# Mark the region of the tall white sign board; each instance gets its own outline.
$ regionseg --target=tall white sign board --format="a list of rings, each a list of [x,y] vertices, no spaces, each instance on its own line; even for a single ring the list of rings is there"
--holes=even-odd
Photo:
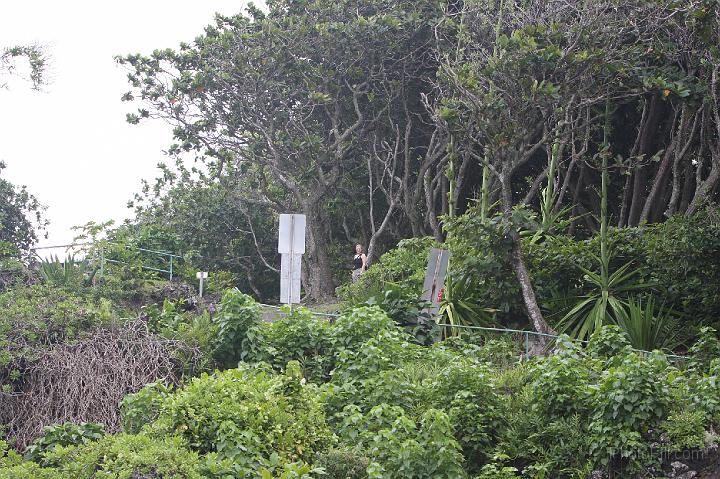
[[[296,304],[300,303],[301,284],[301,263],[302,255],[298,254],[281,254],[281,272],[280,295],[280,302],[284,304]]]
[[[306,216],[299,214],[281,214],[279,222],[278,253],[283,254],[305,254],[305,240]]]
[[[306,219],[305,215],[293,214],[281,214],[279,225],[278,251],[281,255],[280,296],[280,302],[286,304],[296,304],[300,302],[301,282],[301,265],[302,255],[305,251],[305,239]]]
[[[445,277],[447,272],[449,260],[451,253],[447,250],[432,248],[429,254],[428,263],[421,299],[432,303],[431,312],[434,316],[439,311],[439,304],[442,298]]]

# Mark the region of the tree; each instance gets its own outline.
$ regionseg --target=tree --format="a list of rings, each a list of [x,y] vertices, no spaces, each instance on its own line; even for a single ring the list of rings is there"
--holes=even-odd
[[[25,186],[17,187],[0,176],[0,245],[4,246],[3,250],[15,250],[19,254],[27,254],[38,238],[37,233],[43,231],[48,223],[42,216],[44,208],[34,196],[28,192]],[[6,166],[0,161],[0,175]]]
[[[659,25],[655,16],[645,16],[651,8],[641,3],[619,4],[615,1],[583,3],[572,8],[563,0],[547,2],[504,2],[499,9],[491,2],[481,0],[464,3],[463,9],[453,16],[459,27],[457,54],[444,54],[442,60],[443,76],[448,86],[444,108],[438,114],[446,119],[460,121],[464,145],[492,174],[494,189],[502,213],[508,221],[513,217],[513,206],[519,202],[518,177],[532,175],[529,198],[546,177],[548,185],[544,190],[542,210],[545,226],[556,207],[555,187],[559,160],[568,142],[575,144],[576,134],[584,129],[586,138],[597,123],[598,110],[610,99],[616,102],[627,101],[641,94],[642,90],[637,88],[637,70],[643,67],[642,52],[653,45]],[[510,222],[507,231],[512,243],[511,257],[528,314],[537,332],[548,333],[548,327],[539,308],[529,273],[525,265],[517,226]]]
[[[385,179],[370,184],[370,240],[373,247],[378,237],[384,234],[415,170],[415,151],[398,161],[399,139],[406,138],[407,122],[401,126],[389,113],[403,95],[408,98],[409,78],[422,72],[422,50],[412,49],[417,31],[427,31],[425,15],[437,8],[433,2],[397,2],[370,0],[360,2],[325,3],[300,1],[270,2],[268,15],[252,7],[247,16],[222,17],[191,45],[183,44],[178,51],[155,51],[151,56],[131,55],[118,60],[130,68],[129,78],[134,89],[123,97],[127,100],[139,99],[145,103],[137,114],[128,115],[131,123],[147,117],[161,117],[175,126],[175,137],[181,142],[172,151],[195,151],[211,161],[211,168],[219,174],[230,162],[234,171],[253,178],[254,188],[239,195],[247,205],[261,205],[277,213],[297,211],[309,216],[306,260],[308,275],[305,284],[309,296],[318,301],[333,295],[332,262],[327,248],[334,225],[347,211],[333,212],[332,203],[343,196],[358,202],[358,187],[370,179],[387,174]],[[415,115],[417,108],[404,103],[403,115]],[[386,193],[383,199],[376,197],[375,187]],[[408,139],[402,151],[415,149]],[[412,100],[417,106],[420,92],[414,92]],[[370,142],[376,149],[361,149]],[[403,172],[390,166],[389,162],[401,167]],[[413,213],[415,205],[406,202]]]
[[[270,209],[261,207],[249,208],[243,200],[237,198],[237,193],[253,187],[247,183],[237,184],[247,178],[233,172],[228,166],[219,177],[211,178],[201,172],[189,170],[180,163],[175,171],[163,166],[163,175],[152,187],[147,183],[131,204],[136,210],[137,215],[132,225],[135,231],[149,230],[153,228],[160,228],[172,235],[176,252],[181,253],[195,267],[205,271],[222,271],[234,273],[238,287],[242,290],[252,291],[256,298],[265,301],[277,297],[276,226],[275,219]]]

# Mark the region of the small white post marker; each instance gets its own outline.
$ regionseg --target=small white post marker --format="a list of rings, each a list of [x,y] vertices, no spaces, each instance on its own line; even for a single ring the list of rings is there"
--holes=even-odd
[[[203,295],[204,280],[208,278],[208,272],[197,272],[196,274],[196,278],[199,279],[199,294],[201,298]]]

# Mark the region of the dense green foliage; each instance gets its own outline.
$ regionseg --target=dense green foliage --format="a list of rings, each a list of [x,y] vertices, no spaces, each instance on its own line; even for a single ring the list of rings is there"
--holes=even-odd
[[[55,450],[58,447],[81,445],[101,439],[105,433],[103,424],[83,423],[77,425],[72,423],[58,424],[60,425],[46,426],[43,430],[43,435],[26,448],[24,459],[42,463],[44,455]]]
[[[219,18],[190,44],[116,59],[127,69],[131,89],[122,100],[141,103],[129,123],[160,117],[174,126],[176,168],[162,167],[162,177],[135,197],[136,218],[120,226],[90,223],[81,228],[80,239],[91,241],[82,260],[45,260],[34,275],[25,255],[36,238],[31,226],[40,207],[31,195],[0,179],[0,318],[0,478],[252,479],[554,479],[678,477],[676,458],[697,470],[718,461],[720,417],[720,216],[716,204],[720,181],[720,19],[717,1],[631,0],[566,1],[272,0],[265,11],[250,5],[245,14]],[[276,310],[255,302],[276,296],[276,213],[299,212],[309,217],[302,283],[310,301],[344,300],[337,317],[300,308]],[[441,330],[419,298],[429,249],[441,246],[453,253],[440,307]],[[365,243],[372,267],[351,285],[343,268],[355,243]],[[461,327],[495,325],[566,335],[527,335]],[[43,64],[32,50],[2,50],[0,72],[18,55]],[[204,300],[190,286],[198,269],[211,271]],[[202,166],[186,168],[181,156],[193,154]]]
[[[582,478],[594,471],[613,471],[621,477],[663,477],[674,454],[705,450],[717,441],[711,430],[720,422],[718,365],[713,352],[720,350],[720,341],[707,330],[688,361],[675,364],[660,352],[645,355],[634,352],[618,327],[598,329],[586,349],[564,337],[559,340],[553,355],[519,363],[520,344],[470,335],[451,338],[428,346],[420,345],[376,306],[348,310],[333,322],[300,309],[273,323],[246,321],[253,304],[235,291],[226,293],[224,321],[234,320],[248,327],[235,330],[243,359],[238,367],[202,375],[175,389],[156,382],[123,400],[124,434],[102,436],[101,429],[67,425],[50,428],[28,451],[25,460],[8,450],[0,461],[0,477],[89,478],[101,473],[104,477],[223,478],[227,477],[270,478],[460,478],[527,477]]]
[[[639,229],[629,228],[609,230],[610,267],[615,271],[627,264],[635,287],[615,293],[621,304],[621,313],[607,321],[626,329],[634,347],[649,350],[656,348],[671,350],[686,341],[704,325],[718,326],[720,269],[720,233],[717,209],[707,209],[690,218],[676,217],[666,222]],[[469,324],[488,325],[523,326],[526,322],[520,291],[511,273],[508,244],[499,224],[481,221],[478,214],[471,212],[448,222],[449,239],[444,245],[452,252],[444,302],[465,304]],[[597,271],[596,257],[600,250],[600,238],[596,235],[580,240],[564,235],[551,235],[538,242],[530,236],[523,239],[523,249],[539,301],[552,326],[562,328],[561,319],[587,295],[593,293],[595,285],[586,270]],[[374,298],[380,300],[398,284],[408,297],[414,297],[421,287],[431,240],[405,242],[372,265],[360,282],[341,290],[343,297],[356,304]],[[445,321],[451,320],[447,306],[441,310]],[[530,221],[528,230],[538,227]]]
[[[25,260],[30,252],[29,248],[33,246],[47,225],[47,221],[43,217],[44,207],[40,204],[36,197],[27,191],[26,187],[18,187],[1,177],[6,164],[0,161],[0,293],[14,286],[31,283],[34,277],[27,267]],[[0,58],[0,76],[2,72],[6,53],[1,53]]]

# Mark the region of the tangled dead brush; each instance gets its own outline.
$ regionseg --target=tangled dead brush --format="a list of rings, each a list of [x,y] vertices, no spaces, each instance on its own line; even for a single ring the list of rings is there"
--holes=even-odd
[[[51,347],[23,371],[22,391],[11,393],[0,393],[0,422],[7,425],[6,434],[15,439],[18,450],[24,448],[40,435],[44,426],[64,422],[94,422],[104,424],[110,433],[121,429],[119,404],[123,397],[140,389],[147,383],[160,380],[177,383],[186,365],[180,361],[196,360],[200,353],[181,342],[165,339],[149,331],[145,322],[136,320],[120,325],[114,325],[98,329],[91,335],[73,344],[58,344]]]

